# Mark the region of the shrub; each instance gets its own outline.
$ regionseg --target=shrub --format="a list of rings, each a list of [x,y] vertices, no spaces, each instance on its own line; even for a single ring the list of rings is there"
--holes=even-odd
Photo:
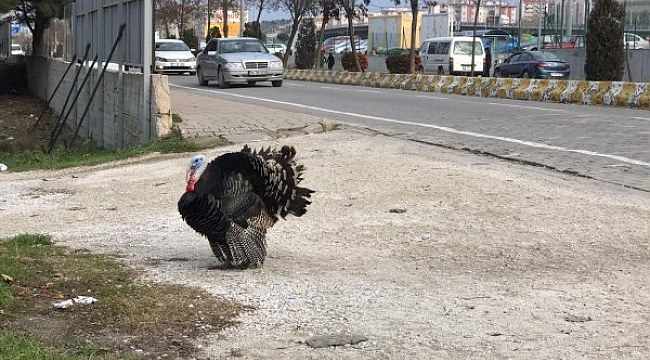
[[[341,60],[341,64],[344,70],[352,72],[357,72],[362,70],[356,68],[354,57],[352,52],[347,52],[342,56]],[[369,66],[367,55],[358,53],[356,55],[359,61],[359,63],[364,72]]]
[[[403,54],[389,55],[387,56],[386,61],[387,68],[390,73],[397,74],[409,74],[409,63],[410,59],[408,53]],[[421,58],[417,54],[415,57],[415,68],[416,70],[421,68]]]

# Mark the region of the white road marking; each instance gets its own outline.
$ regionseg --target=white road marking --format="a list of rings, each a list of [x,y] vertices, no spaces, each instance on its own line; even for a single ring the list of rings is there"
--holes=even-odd
[[[339,87],[323,86],[319,87],[322,89],[335,90],[339,91],[344,90],[349,91],[362,92],[379,93],[383,91],[377,90],[372,90],[360,88],[358,89],[351,89]]]
[[[422,95],[418,95],[415,97],[420,98],[430,99],[441,100],[448,100],[448,98],[435,96]]]
[[[650,118],[642,117],[638,117],[634,116],[630,118],[632,119],[641,120],[650,121]]]
[[[388,123],[420,127],[428,128],[455,134],[479,138],[495,140],[527,146],[541,149],[572,153],[576,153],[590,156],[607,158],[625,163],[643,166],[650,168],[650,163],[630,158],[617,155],[601,153],[593,151],[577,149],[572,149],[564,147],[506,137],[490,135],[431,124],[426,124],[355,113],[341,111],[301,104],[237,94],[215,90],[196,88],[170,84],[169,86],[190,90],[216,93],[239,98],[273,103],[311,110],[366,119]],[[542,110],[549,110],[542,108],[538,108]]]

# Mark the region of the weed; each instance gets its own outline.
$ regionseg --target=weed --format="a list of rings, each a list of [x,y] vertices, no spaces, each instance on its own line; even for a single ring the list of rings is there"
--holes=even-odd
[[[185,356],[195,351],[191,338],[232,325],[234,317],[246,309],[236,303],[215,298],[200,289],[171,284],[161,284],[142,281],[138,270],[125,266],[114,257],[75,251],[53,244],[49,236],[38,234],[22,234],[0,242],[0,273],[12,280],[0,282],[0,308],[3,312],[2,325],[0,329],[0,355],[2,347],[21,346],[15,344],[28,344],[29,354],[37,350],[47,354],[52,349],[61,354],[87,357],[125,355],[133,354],[134,349],[140,349],[143,355],[158,356],[166,355]],[[88,305],[76,304],[64,310],[53,309],[52,303],[80,295],[95,297],[99,301]],[[22,358],[39,358],[26,355]],[[45,358],[59,359],[54,355]]]

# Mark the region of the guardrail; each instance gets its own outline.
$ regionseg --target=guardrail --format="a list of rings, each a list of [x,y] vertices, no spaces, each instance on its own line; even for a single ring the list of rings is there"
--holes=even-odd
[[[613,82],[609,81],[564,80],[474,77],[414,74],[391,74],[372,72],[358,72],[288,69],[285,74],[285,79],[362,86],[380,88],[391,88],[407,90],[485,97],[591,105],[618,106],[645,109],[650,109],[650,83]]]

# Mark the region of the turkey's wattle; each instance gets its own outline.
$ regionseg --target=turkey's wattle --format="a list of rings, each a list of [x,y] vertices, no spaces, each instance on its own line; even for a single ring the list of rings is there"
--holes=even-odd
[[[309,199],[314,191],[300,186],[304,166],[295,163],[296,149],[291,146],[284,146],[279,150],[267,148],[254,152],[247,145],[241,151],[221,155],[209,163],[205,155],[195,155],[188,166],[186,191],[181,197],[178,203],[178,209],[183,219],[197,232],[207,237],[213,253],[221,262],[220,268],[233,268],[242,269],[258,267],[262,265],[266,256],[266,230],[272,227],[280,217],[284,218],[289,214],[299,217],[305,214],[307,205],[311,203]]]

